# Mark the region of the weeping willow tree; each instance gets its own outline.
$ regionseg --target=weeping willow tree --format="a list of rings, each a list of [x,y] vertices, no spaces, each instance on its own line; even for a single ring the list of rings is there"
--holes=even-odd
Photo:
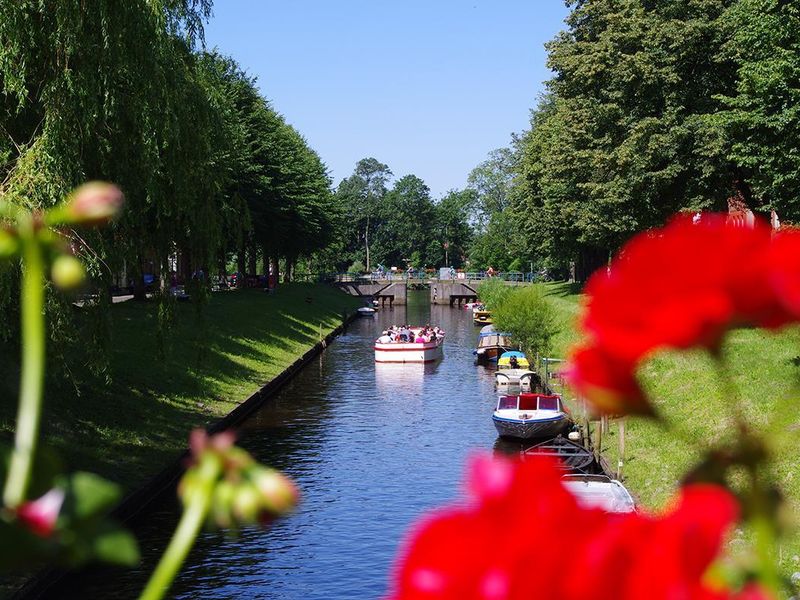
[[[135,295],[144,299],[144,273],[159,275],[164,288],[175,257],[180,257],[186,271],[223,269],[230,252],[255,257],[256,253],[291,262],[323,243],[331,188],[324,165],[306,143],[262,97],[255,83],[231,59],[197,50],[211,7],[211,0],[89,0],[48,4],[35,0],[0,3],[0,193],[10,200],[34,209],[52,206],[76,185],[91,178],[115,181],[126,194],[126,210],[114,227],[101,233],[66,232],[75,251],[86,260],[100,296],[106,295],[115,274],[135,281]],[[97,331],[80,331],[67,301],[54,297],[48,311],[55,334],[51,350],[63,354],[76,346],[96,350],[98,370],[102,368],[103,344],[109,337],[96,327],[106,319],[86,319]],[[0,307],[11,317],[3,320],[1,334],[7,340],[16,338],[15,296],[19,270],[11,268],[0,276]],[[90,335],[92,343],[76,344],[79,337]],[[107,302],[99,302],[96,309],[107,314]]]

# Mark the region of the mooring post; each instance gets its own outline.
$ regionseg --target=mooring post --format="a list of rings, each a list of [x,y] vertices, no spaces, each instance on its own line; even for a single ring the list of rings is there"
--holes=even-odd
[[[619,427],[619,441],[617,473],[617,479],[621,480],[622,478],[625,455],[625,418],[621,417],[618,421]]]

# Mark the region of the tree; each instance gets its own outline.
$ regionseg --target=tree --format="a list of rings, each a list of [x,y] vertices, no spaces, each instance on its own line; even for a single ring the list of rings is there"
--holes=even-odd
[[[473,221],[479,232],[484,230],[491,215],[505,210],[509,205],[513,187],[515,156],[512,149],[506,147],[493,150],[489,153],[488,158],[472,170],[468,176],[468,188],[475,191],[476,201],[473,207]]]
[[[740,0],[729,9],[722,20],[727,39],[719,60],[733,61],[737,67],[735,85],[724,90],[723,105],[725,109],[709,120],[723,129],[721,134],[733,140],[728,157],[738,167],[739,189],[752,208],[775,209],[785,218],[796,221],[800,218],[800,93],[800,9],[796,3],[773,0]]]
[[[735,70],[731,61],[719,59],[719,51],[726,40],[719,21],[732,0],[677,0],[655,3],[632,0],[599,0],[591,2],[575,2],[567,21],[568,28],[548,45],[549,65],[556,75],[548,84],[549,92],[532,118],[531,129],[522,139],[522,155],[518,170],[525,197],[526,233],[543,248],[543,239],[567,248],[581,268],[579,278],[608,260],[608,255],[635,232],[660,224],[678,210],[723,207],[738,178],[728,159],[725,139],[707,118],[720,108],[718,95],[731,88]],[[536,240],[535,229],[545,227]]]
[[[364,244],[367,271],[371,270],[370,243],[370,235],[374,227],[374,221],[379,207],[387,192],[387,184],[393,173],[388,166],[373,158],[364,158],[358,162],[353,175],[341,182],[336,193],[346,221],[357,234],[348,236],[357,239]]]

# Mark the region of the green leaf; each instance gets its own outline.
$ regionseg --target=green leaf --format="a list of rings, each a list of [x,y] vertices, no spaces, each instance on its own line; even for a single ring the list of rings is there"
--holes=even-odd
[[[83,472],[77,472],[68,479],[67,490],[66,511],[78,520],[89,519],[111,509],[119,501],[121,494],[120,489],[117,485],[91,473]]]
[[[139,563],[140,556],[137,542],[134,536],[129,532],[120,528],[114,528],[98,534],[93,541],[93,554],[96,559],[103,562],[125,566],[134,566]]]

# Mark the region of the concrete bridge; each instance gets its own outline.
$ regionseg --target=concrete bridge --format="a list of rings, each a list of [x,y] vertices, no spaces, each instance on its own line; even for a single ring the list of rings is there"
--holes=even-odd
[[[392,282],[388,281],[361,282],[356,281],[349,282],[331,282],[332,285],[351,295],[364,298],[366,300],[376,299],[383,306],[405,305],[407,302],[407,285],[405,281]]]
[[[364,279],[348,281],[333,281],[332,285],[351,295],[368,299],[374,298],[382,305],[405,305],[407,301],[407,290],[412,287],[416,288],[425,287],[429,288],[431,304],[438,305],[448,304],[452,306],[477,301],[478,297],[477,290],[481,279],[425,279],[421,278],[405,279],[375,280]],[[504,280],[506,284],[511,286],[528,285],[525,281]]]

